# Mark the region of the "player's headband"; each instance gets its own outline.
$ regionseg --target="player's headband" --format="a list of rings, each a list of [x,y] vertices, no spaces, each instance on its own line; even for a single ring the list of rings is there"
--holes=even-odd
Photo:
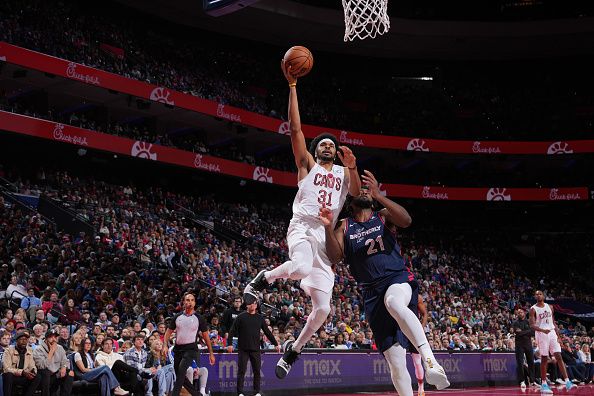
[[[334,141],[332,139],[328,138],[323,138],[318,144],[316,148],[316,151],[320,149],[321,145],[324,143],[332,143],[330,144],[335,145]]]

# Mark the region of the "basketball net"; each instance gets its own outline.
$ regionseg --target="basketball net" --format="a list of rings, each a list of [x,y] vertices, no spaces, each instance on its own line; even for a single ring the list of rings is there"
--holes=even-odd
[[[388,0],[342,0],[345,18],[345,32],[344,41],[352,41],[357,38],[362,40],[366,38],[375,38],[377,34],[381,35],[387,32],[390,26],[390,22],[387,10],[388,6]]]

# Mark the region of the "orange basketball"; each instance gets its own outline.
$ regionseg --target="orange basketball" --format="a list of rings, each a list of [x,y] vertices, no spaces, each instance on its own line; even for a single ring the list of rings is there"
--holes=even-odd
[[[289,49],[285,54],[283,58],[287,67],[290,65],[291,67],[291,74],[295,77],[302,77],[306,75],[310,72],[312,68],[314,63],[312,54],[306,47],[300,46],[294,46]]]

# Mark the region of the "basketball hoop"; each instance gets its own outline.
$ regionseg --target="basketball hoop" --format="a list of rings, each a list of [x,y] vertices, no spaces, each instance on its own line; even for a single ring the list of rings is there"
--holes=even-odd
[[[352,41],[356,38],[362,39],[369,38],[375,38],[377,34],[381,35],[385,33],[389,30],[390,24],[389,18],[387,10],[388,6],[388,0],[342,0],[345,18],[345,32],[344,41]]]

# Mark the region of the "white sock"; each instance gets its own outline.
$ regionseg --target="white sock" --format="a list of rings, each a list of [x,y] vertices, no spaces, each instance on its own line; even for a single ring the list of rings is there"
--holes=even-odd
[[[208,377],[208,369],[205,367],[200,367],[199,372],[200,372],[199,383],[200,391],[206,394],[205,388],[207,383]]]
[[[286,279],[300,280],[308,276],[311,272],[313,264],[314,252],[310,241],[306,240],[301,240],[289,249],[290,260],[285,262],[272,270],[265,272],[265,279],[270,284],[279,278]]]
[[[387,361],[390,368],[391,377],[396,390],[399,396],[413,396],[413,392],[410,375],[409,374],[406,365],[406,350],[397,343],[383,353]]]
[[[408,307],[411,299],[412,291],[411,286],[406,282],[401,284],[394,284],[389,287],[385,294],[384,299],[385,306],[391,315],[397,322],[401,330],[417,349],[424,360],[430,358],[435,363],[437,363],[431,349],[421,324],[418,318]]]
[[[310,340],[312,335],[323,325],[330,312],[330,307],[331,293],[323,291],[306,286],[302,286],[303,290],[311,297],[312,303],[312,311],[308,318],[306,323],[294,344],[293,345],[293,349],[298,352],[302,350],[305,344]]]

